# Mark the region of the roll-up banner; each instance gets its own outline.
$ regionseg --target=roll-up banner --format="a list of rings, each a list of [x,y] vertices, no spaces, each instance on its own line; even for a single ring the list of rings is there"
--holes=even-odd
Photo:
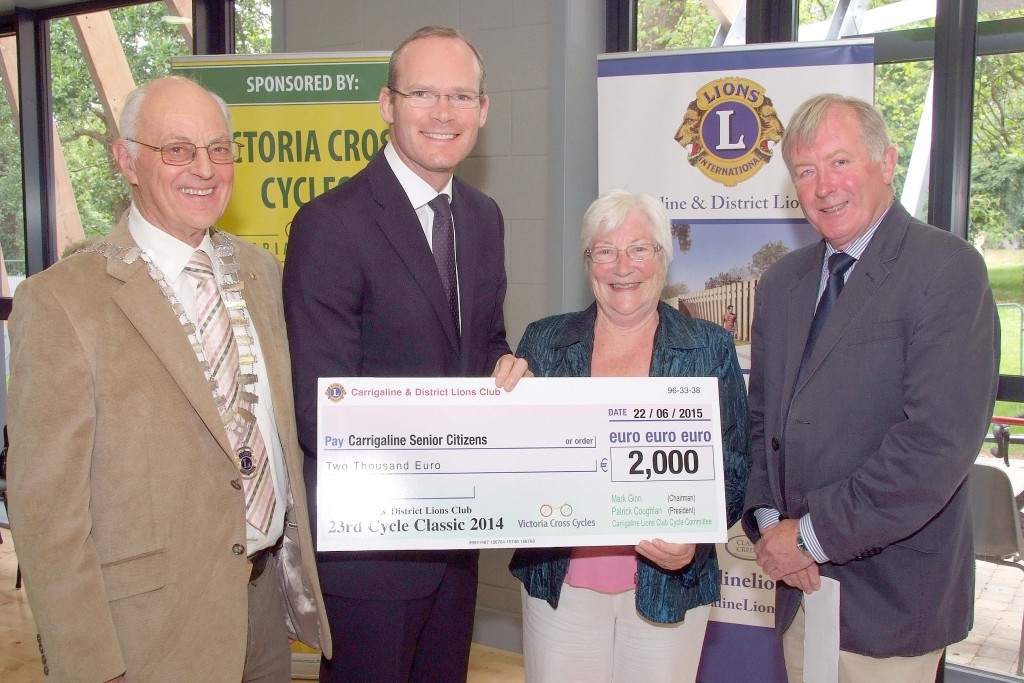
[[[819,93],[836,92],[873,102],[874,50],[871,40],[857,39],[831,43],[790,43],[654,53],[603,54],[598,59],[599,190],[622,188],[655,196],[665,207],[672,221],[674,252],[663,297],[683,313],[713,321],[733,331],[741,364],[748,373],[750,329],[757,280],[768,266],[789,251],[820,239],[804,218],[778,144],[794,109],[806,99]],[[737,523],[729,532],[730,542],[716,546],[721,569],[721,599],[713,605],[698,680],[718,683],[737,681],[786,681],[780,645],[774,638],[774,582],[755,564],[753,547]]]
[[[235,164],[235,181],[231,200],[218,226],[269,250],[284,261],[290,223],[296,211],[307,202],[339,184],[359,171],[386,143],[389,131],[379,112],[378,94],[386,82],[389,52],[237,56],[196,56],[175,58],[172,73],[192,78],[225,99],[230,111],[234,139],[243,145]]]

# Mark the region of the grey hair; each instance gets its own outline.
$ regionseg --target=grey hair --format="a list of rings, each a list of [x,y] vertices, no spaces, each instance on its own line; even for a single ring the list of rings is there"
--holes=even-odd
[[[621,227],[630,211],[637,211],[649,221],[652,236],[661,248],[658,256],[666,268],[673,257],[671,223],[664,206],[655,198],[648,194],[635,194],[623,189],[612,189],[601,194],[588,208],[584,216],[580,239],[580,251],[585,263],[587,263],[586,253],[597,239],[608,235]]]
[[[119,124],[120,138],[132,159],[137,157],[139,145],[129,139],[138,138],[138,132],[141,121],[141,113],[146,99],[154,84],[170,81],[175,81],[191,83],[206,92],[216,103],[228,125],[228,132],[231,133],[230,115],[227,103],[224,99],[192,79],[181,76],[170,76],[152,80],[136,88],[126,97]]]
[[[470,42],[465,34],[458,29],[452,27],[436,25],[430,25],[422,27],[406,38],[398,45],[392,53],[388,64],[387,83],[388,88],[394,90],[397,85],[398,77],[398,61],[401,54],[410,43],[420,39],[432,37],[443,37],[461,41],[469,47],[473,54],[477,63],[480,77],[479,82],[479,91],[482,96],[485,92],[485,68],[483,58],[475,46]]]
[[[872,161],[881,162],[887,150],[893,146],[885,121],[880,112],[871,104],[861,99],[832,93],[816,95],[802,103],[794,113],[784,133],[781,143],[783,159],[792,174],[792,151],[794,147],[805,147],[811,144],[832,107],[846,107],[854,113],[861,123],[861,139]]]

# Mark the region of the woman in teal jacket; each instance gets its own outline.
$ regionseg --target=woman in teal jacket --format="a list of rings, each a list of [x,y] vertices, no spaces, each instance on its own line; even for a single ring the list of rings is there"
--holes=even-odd
[[[660,203],[652,197],[614,190],[601,195],[586,212],[580,244],[596,301],[587,310],[545,318],[529,325],[516,352],[537,376],[560,377],[599,376],[697,376],[719,378],[726,502],[729,526],[740,517],[751,459],[746,394],[732,335],[717,325],[698,318],[688,318],[659,301],[672,252],[670,223]],[[713,544],[675,544],[656,539],[632,547],[519,549],[510,563],[511,573],[523,582],[524,648],[527,681],[695,681],[710,605],[720,597],[719,571]]]

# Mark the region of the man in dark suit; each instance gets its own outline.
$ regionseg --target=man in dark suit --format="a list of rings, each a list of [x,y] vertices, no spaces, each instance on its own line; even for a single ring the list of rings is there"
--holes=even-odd
[[[509,390],[526,371],[526,362],[514,359],[506,342],[502,309],[505,290],[503,217],[493,200],[452,175],[457,164],[469,154],[488,113],[483,64],[478,52],[454,29],[426,26],[401,43],[390,58],[388,84],[379,94],[381,112],[390,129],[390,143],[351,180],[304,206],[293,220],[284,280],[286,316],[292,352],[300,441],[306,455],[307,486],[311,509],[315,511],[317,378],[330,376],[455,377],[494,375],[496,384]],[[333,661],[322,660],[321,681],[465,681],[477,586],[476,551],[320,553],[318,562],[336,649]]]
[[[782,634],[790,681],[802,681],[804,622],[802,596],[819,588],[822,575],[837,580],[841,589],[839,681],[934,681],[942,647],[965,638],[972,622],[974,567],[967,473],[978,454],[991,416],[997,380],[999,348],[998,322],[983,260],[971,246],[949,233],[914,220],[893,197],[891,184],[898,157],[881,116],[867,102],[824,94],[803,103],[792,117],[781,146],[805,215],[824,240],[782,257],[763,277],[758,288],[753,327],[750,402],[754,463],[747,492],[744,522],[763,570],[777,581],[776,628]]]

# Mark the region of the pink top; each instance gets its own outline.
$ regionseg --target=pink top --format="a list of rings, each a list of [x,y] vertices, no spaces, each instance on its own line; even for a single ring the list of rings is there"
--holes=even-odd
[[[578,588],[585,588],[606,593],[616,593],[634,589],[637,569],[637,558],[634,546],[606,546],[604,547],[579,547],[573,549],[568,570],[564,582]]]

